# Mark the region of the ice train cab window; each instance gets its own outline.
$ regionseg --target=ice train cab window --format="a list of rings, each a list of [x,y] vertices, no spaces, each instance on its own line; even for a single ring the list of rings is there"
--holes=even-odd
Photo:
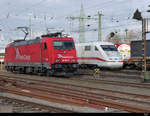
[[[95,51],[98,51],[98,49],[95,45]]]
[[[91,50],[91,46],[85,46],[85,51],[90,51]]]
[[[117,51],[117,48],[113,45],[101,45],[102,49],[105,51]]]

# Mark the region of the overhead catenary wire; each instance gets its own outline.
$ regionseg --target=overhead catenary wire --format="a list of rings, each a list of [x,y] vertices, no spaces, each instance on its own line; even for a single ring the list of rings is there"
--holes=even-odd
[[[113,4],[111,2],[114,0],[108,0],[110,1],[106,1],[102,3],[93,5],[93,6],[86,7],[85,9],[86,9],[95,8],[93,7],[99,6],[101,8],[105,6],[103,5],[108,5],[109,3]],[[41,1],[35,4],[34,4],[31,6],[27,8],[24,9],[31,9],[42,3],[46,1],[47,0],[41,0]],[[71,14],[73,13],[72,11]],[[79,11],[78,9],[77,11]],[[58,16],[57,18],[59,18]],[[22,12],[21,11],[21,13],[22,13]]]
[[[112,4],[114,0],[111,0],[107,1],[102,2],[104,3],[97,4],[87,7],[84,8],[86,9],[91,9],[95,7],[97,7],[102,8],[109,4]],[[40,0],[42,1],[40,1],[37,3],[32,5],[28,8],[24,8],[30,10],[38,6],[39,5],[41,4],[39,3],[43,3],[43,1],[45,2],[47,0]],[[23,13],[25,10],[23,8],[22,12],[19,13]],[[79,11],[79,10],[78,9],[78,11]],[[72,13],[72,12],[71,11],[71,13]],[[18,16],[19,18],[19,15]],[[58,17],[57,16],[57,18],[58,18]],[[109,17],[108,18],[109,20]],[[125,18],[125,20],[126,20],[126,19]]]
[[[129,16],[127,16],[123,19],[118,18],[119,16],[119,14],[116,18],[113,13],[113,17],[107,15],[107,20],[111,20],[112,18],[112,22],[124,22],[128,20],[132,21],[131,20],[132,16],[130,12],[128,15]],[[115,25],[117,26],[113,26],[114,27],[122,27],[126,25]],[[109,26],[110,27],[105,27],[101,29],[107,29],[105,28],[109,29],[107,28],[112,28],[112,26],[111,27]],[[135,22],[133,19],[132,22]],[[100,8],[102,8],[101,5]],[[93,8],[95,7],[90,7]],[[98,6],[97,4],[96,6]],[[128,23],[127,25],[129,25]],[[95,28],[94,30],[96,30]],[[122,2],[123,2],[123,1],[122,0]],[[109,3],[110,3],[110,2],[109,1]],[[108,5],[108,4],[107,3],[107,5]],[[104,8],[104,5],[103,6]],[[85,7],[85,9],[86,9],[86,8]],[[88,8],[88,10],[89,10],[89,9]],[[120,16],[121,16],[121,15],[120,14]],[[114,17],[115,17],[115,18],[114,19]],[[106,18],[105,17],[105,19],[106,19]],[[131,23],[131,25],[132,25],[132,24]]]
[[[87,7],[83,8],[86,10],[87,9],[94,8],[96,6],[102,7],[98,5],[104,5],[113,1],[115,0],[108,0],[110,1],[106,1],[102,3],[96,4],[92,6]],[[61,15],[58,17],[57,16],[58,19],[62,17],[66,17],[66,16],[74,14],[79,13],[80,9],[73,11],[69,13]]]

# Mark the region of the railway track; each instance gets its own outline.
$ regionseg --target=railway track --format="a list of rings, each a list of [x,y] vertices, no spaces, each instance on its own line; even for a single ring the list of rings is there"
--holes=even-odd
[[[10,92],[15,94],[19,94],[30,97],[36,97],[40,99],[43,99],[57,102],[66,103],[64,104],[69,103],[73,105],[84,106],[99,108],[104,109],[102,108],[108,107],[122,110],[130,112],[140,112],[145,113],[150,112],[149,108],[150,106],[150,96],[135,94],[128,93],[126,92],[122,92],[110,90],[101,89],[93,88],[88,87],[62,83],[54,82],[50,82],[32,79],[12,77],[3,76],[1,75],[0,79],[1,85],[4,88],[0,88],[1,91],[6,92]],[[7,83],[10,83],[16,87],[12,87],[5,86],[9,84]],[[26,93],[28,93],[29,91],[30,95]],[[27,91],[22,91],[22,90],[26,90]]]
[[[1,105],[10,105],[14,108],[12,108],[12,113],[18,113],[25,112],[27,113],[32,112],[51,113],[73,113],[72,111],[66,110],[59,108],[47,106],[31,102],[20,100],[12,98],[4,97],[0,96]]]
[[[86,77],[85,76],[83,77],[78,78],[79,81],[86,82],[84,81],[89,82],[101,84],[104,84],[109,85],[107,84],[111,85],[120,86],[125,86],[126,88],[126,86],[130,87],[141,88],[150,89],[150,84],[148,83],[143,83],[129,82],[114,81],[110,80],[104,80],[100,78]],[[70,80],[77,80],[76,76],[75,78],[70,78]]]
[[[136,79],[140,79],[141,77],[141,73],[143,72],[136,70],[131,70],[124,69],[120,70],[100,70],[99,76],[107,78],[105,77],[116,77],[121,78],[119,77],[124,78],[126,78],[133,79],[131,78]],[[94,71],[95,70],[85,69],[79,69],[77,73],[75,74],[78,75],[92,75],[93,77]]]

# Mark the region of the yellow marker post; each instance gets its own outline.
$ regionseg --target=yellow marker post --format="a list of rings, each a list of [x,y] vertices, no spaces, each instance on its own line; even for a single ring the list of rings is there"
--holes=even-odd
[[[94,71],[93,75],[96,79],[96,75],[99,75],[101,71],[100,70],[99,68],[95,68]]]

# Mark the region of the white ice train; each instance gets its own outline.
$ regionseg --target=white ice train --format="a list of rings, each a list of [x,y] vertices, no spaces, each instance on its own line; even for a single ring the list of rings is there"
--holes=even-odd
[[[123,60],[121,55],[113,43],[109,42],[91,42],[87,43],[78,43],[76,44],[76,48],[78,60],[79,65],[82,67],[88,67],[86,66],[91,67],[96,66],[102,68],[107,68],[111,69],[122,68],[123,66]]]

